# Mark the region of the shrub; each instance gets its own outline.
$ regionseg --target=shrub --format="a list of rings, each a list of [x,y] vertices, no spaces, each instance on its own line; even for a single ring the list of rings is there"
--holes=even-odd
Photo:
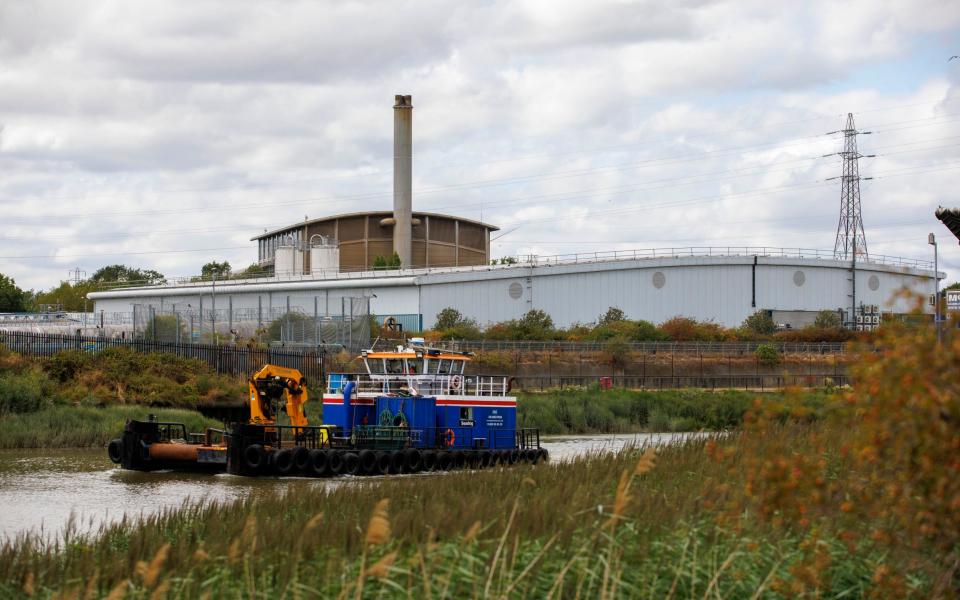
[[[755,351],[755,354],[761,365],[773,366],[781,363],[781,356],[777,347],[772,344],[759,344]]]
[[[453,339],[482,339],[483,336],[475,320],[466,318],[457,310],[451,307],[447,307],[437,314],[434,330],[438,332],[440,339],[450,340]]]
[[[71,350],[61,350],[46,358],[42,363],[44,371],[52,378],[61,383],[66,382],[74,378],[85,369],[89,368],[92,361],[92,357],[83,351],[70,349]]]
[[[598,319],[598,325],[607,325],[617,321],[626,321],[626,315],[624,311],[616,307],[609,307],[605,314],[601,315]]]
[[[741,327],[751,332],[764,335],[773,334],[776,330],[776,325],[768,311],[764,310],[758,310],[746,318]]]
[[[539,309],[532,309],[518,319],[493,324],[487,328],[485,334],[486,339],[503,340],[546,340],[553,339],[556,333],[552,319],[549,315]]]
[[[842,327],[842,323],[839,315],[837,311],[825,310],[819,312],[814,320],[813,327],[817,329],[838,329]]]
[[[616,337],[604,343],[604,354],[606,359],[612,367],[620,369],[624,368],[629,362],[630,347],[626,339],[622,337]]]
[[[660,329],[667,339],[674,341],[720,341],[731,337],[730,333],[718,324],[711,322],[699,322],[690,318],[677,316],[661,324]]]
[[[31,370],[20,374],[10,373],[0,375],[0,414],[34,412],[53,405],[56,395],[55,386],[38,370]]]

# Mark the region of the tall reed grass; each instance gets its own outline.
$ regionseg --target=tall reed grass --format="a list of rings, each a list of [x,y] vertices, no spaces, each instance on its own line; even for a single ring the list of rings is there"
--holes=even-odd
[[[738,448],[739,434],[688,441],[658,450],[628,449],[617,454],[584,456],[563,464],[375,480],[305,493],[276,493],[227,504],[192,504],[135,522],[106,525],[93,536],[70,534],[52,547],[27,534],[0,547],[0,592],[14,596],[28,584],[37,596],[67,592],[82,597],[91,586],[91,596],[214,598],[269,596],[302,597],[651,597],[749,597],[757,590],[769,597],[788,596],[812,544],[838,559],[825,564],[823,595],[863,594],[871,589],[873,575],[889,556],[866,542],[851,543],[833,535],[814,536],[805,531],[771,535],[762,520],[749,518],[728,526],[703,502],[721,482],[733,489],[746,484],[747,473],[730,475],[722,463],[705,459],[707,445]],[[773,440],[790,440],[799,453],[814,451],[807,441],[827,425],[786,424],[770,432]],[[916,581],[913,591],[926,590],[927,580]]]
[[[56,406],[35,412],[9,413],[0,417],[0,449],[104,447],[112,439],[120,436],[127,419],[146,419],[148,413],[156,414],[161,421],[184,422],[189,431],[202,431],[205,426],[220,426],[217,422],[204,417],[200,413],[190,410],[155,408],[128,405],[124,406],[92,407],[88,406]]]
[[[713,391],[700,389],[651,391],[615,389],[601,390],[596,386],[586,389],[573,388],[553,390],[543,393],[522,393],[518,400],[518,423],[524,427],[538,427],[542,433],[559,434],[616,433],[647,431],[667,432],[706,430],[715,431],[737,427],[742,423],[744,416],[759,396],[776,404],[784,398],[784,392],[757,393],[734,390]],[[814,417],[821,415],[828,404],[829,393],[824,390],[805,390],[800,397]]]

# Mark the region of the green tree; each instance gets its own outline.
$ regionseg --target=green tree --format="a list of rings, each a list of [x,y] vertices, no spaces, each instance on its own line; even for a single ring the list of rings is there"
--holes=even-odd
[[[533,309],[524,314],[513,326],[516,339],[529,340],[540,340],[549,339],[554,334],[554,324],[551,317],[541,309]]]
[[[0,273],[0,312],[22,312],[27,311],[29,299],[29,293],[16,286],[14,279],[8,277]]]
[[[434,330],[440,333],[441,339],[482,339],[482,334],[476,321],[472,319],[466,318],[458,311],[451,307],[447,307],[437,314]]]
[[[389,270],[401,268],[401,263],[399,255],[395,252],[390,257],[378,256],[375,257],[372,265],[375,270]]]
[[[841,328],[842,324],[840,317],[837,311],[827,310],[818,312],[813,324],[815,328],[822,329],[837,329]]]
[[[79,312],[84,311],[91,307],[92,303],[86,300],[87,294],[97,289],[97,285],[88,280],[75,283],[61,282],[59,286],[48,291],[38,293],[35,298],[35,304],[40,305],[60,305],[63,310],[70,312]]]
[[[263,277],[268,275],[267,269],[256,263],[253,263],[243,270],[235,273],[231,273],[230,278],[233,279],[239,279]]]
[[[776,325],[768,311],[764,310],[758,310],[746,318],[742,325],[743,329],[762,335],[768,335],[776,332]]]
[[[610,306],[605,313],[598,318],[598,325],[608,325],[615,322],[626,321],[626,314],[622,309]]]
[[[436,321],[434,327],[436,330],[449,329],[455,327],[462,322],[463,318],[462,314],[457,310],[451,307],[448,307],[441,310],[436,316]]]
[[[150,269],[139,269],[122,265],[109,265],[99,269],[90,277],[89,281],[94,283],[101,284],[99,287],[110,287],[109,284],[120,283],[131,283],[156,284],[165,282],[165,276],[157,271]]]
[[[205,264],[201,267],[201,277],[205,280],[212,279],[215,274],[217,279],[225,279],[229,277],[231,272],[231,264],[227,261],[220,262],[212,261]]]

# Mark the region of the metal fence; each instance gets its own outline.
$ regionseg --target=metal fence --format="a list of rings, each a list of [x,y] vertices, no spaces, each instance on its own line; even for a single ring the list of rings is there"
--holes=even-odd
[[[814,375],[720,375],[698,376],[679,375],[673,376],[521,376],[513,378],[513,389],[528,391],[544,391],[556,388],[585,388],[591,386],[601,386],[605,379],[611,387],[618,388],[652,390],[664,390],[690,388],[710,389],[714,390],[733,389],[760,391],[833,386],[853,384],[850,376],[842,374],[818,374]]]
[[[141,339],[116,339],[112,338],[38,333],[15,331],[0,331],[0,343],[21,354],[33,356],[48,356],[63,350],[76,350],[92,353],[98,353],[108,348],[119,347],[129,348],[139,352],[156,352],[200,360],[208,364],[218,373],[236,376],[248,376],[266,364],[273,364],[297,369],[313,382],[324,382],[325,358],[328,351],[336,352],[339,348],[269,347],[265,348],[206,344],[174,343]]]
[[[755,352],[759,345],[774,345],[782,354],[844,354],[846,345],[841,342],[644,342],[627,343],[631,351],[653,354],[720,355],[727,356],[745,355]],[[567,341],[533,341],[457,340],[434,342],[430,345],[448,350],[477,352],[492,351],[536,351],[559,352],[588,352],[605,350],[605,342]]]

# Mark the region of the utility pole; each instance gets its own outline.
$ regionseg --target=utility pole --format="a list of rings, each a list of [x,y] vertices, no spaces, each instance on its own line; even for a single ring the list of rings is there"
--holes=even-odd
[[[934,297],[935,313],[935,322],[937,343],[939,346],[941,342],[940,309],[939,286],[938,261],[938,248],[934,233],[928,233],[928,243],[934,247],[934,267],[935,293]]]
[[[855,127],[853,114],[848,112],[846,125],[844,129],[831,132],[826,135],[844,133],[844,144],[841,152],[824,155],[824,157],[839,155],[843,160],[842,176],[829,178],[828,181],[841,178],[841,197],[840,214],[835,243],[834,256],[835,260],[851,260],[851,305],[850,322],[854,324],[856,316],[856,263],[858,256],[868,258],[868,252],[863,225],[859,181],[872,179],[872,177],[860,178],[858,167],[859,158],[872,157],[876,155],[862,155],[857,150],[857,135],[868,135],[871,131],[858,131]]]
[[[216,283],[217,273],[215,269],[212,273],[212,333],[213,341],[214,345],[217,345],[217,338],[215,326],[216,324],[216,297],[215,295],[216,291],[215,287]]]

